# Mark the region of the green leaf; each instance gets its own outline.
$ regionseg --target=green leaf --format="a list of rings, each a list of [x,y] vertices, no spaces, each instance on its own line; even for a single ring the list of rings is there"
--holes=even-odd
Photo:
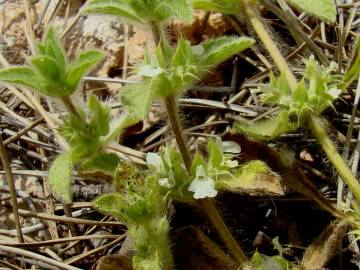
[[[56,82],[60,80],[61,80],[62,74],[60,69],[56,61],[52,58],[48,56],[44,55],[40,55],[38,56],[34,56],[30,58],[30,61],[38,72],[46,79],[52,81]]]
[[[209,164],[212,168],[217,169],[215,168],[220,168],[223,159],[223,155],[221,147],[221,145],[219,145],[219,143],[214,140],[209,140],[207,147],[208,148],[209,158]]]
[[[63,73],[65,69],[66,59],[66,58],[62,48],[61,44],[57,35],[54,28],[50,27],[45,37],[45,39],[43,43],[45,52],[45,55],[49,56],[55,60],[59,68]],[[38,46],[38,49],[42,47]]]
[[[255,194],[279,196],[284,195],[284,189],[280,181],[281,180],[280,176],[273,172],[263,161],[257,160],[253,160],[239,167],[237,167],[231,170],[232,177],[229,178],[226,174],[225,177],[218,177],[216,184],[217,184],[217,189],[237,193]]]
[[[68,203],[72,203],[71,175],[72,169],[71,152],[65,152],[57,157],[52,165],[49,170],[48,177],[49,183],[53,191],[63,202]]]
[[[28,87],[34,90],[39,90],[39,89],[43,84],[44,83],[31,68],[27,67],[8,67],[10,68],[1,69],[0,72],[0,81],[7,83],[19,85],[23,86]]]
[[[103,55],[101,52],[93,50],[94,51],[89,51],[81,53],[74,63],[71,64],[69,69],[66,75],[66,84],[71,94],[76,90],[83,76],[96,64],[103,59]]]
[[[191,165],[191,174],[194,178],[196,175],[196,173],[197,167],[202,165],[205,169],[206,168],[206,164],[204,160],[200,154],[198,153],[200,152],[196,152],[195,156],[194,157],[193,161]]]
[[[193,0],[193,7],[196,9],[201,9],[228,14],[238,14],[242,12],[243,10],[243,6],[242,1],[238,0]]]
[[[119,158],[116,154],[110,153],[100,153],[89,159],[84,161],[82,164],[80,168],[81,171],[93,172],[100,171],[113,175],[119,163]]]
[[[139,17],[136,10],[135,10],[132,2],[136,2],[137,1],[107,0],[90,0],[84,8],[83,7],[81,13],[86,14],[102,14],[113,15],[121,17],[137,23],[146,23],[143,18]]]
[[[187,23],[191,23],[193,19],[193,13],[191,1],[185,0],[163,0],[164,4],[172,11],[177,18]]]
[[[287,0],[290,4],[302,11],[304,11],[323,20],[331,22],[335,22],[336,20],[336,1],[332,0]]]
[[[139,121],[144,119],[147,117],[150,107],[152,103],[152,98],[153,96],[151,90],[151,80],[148,80],[141,84],[136,84],[128,85],[122,88],[120,92],[121,103],[130,115],[135,119]]]
[[[93,203],[93,207],[98,211],[102,213],[107,215],[111,215],[119,219],[124,219],[124,213],[123,208],[125,205],[125,203],[123,195],[117,194],[106,194],[108,195],[103,195],[95,200]]]
[[[357,40],[356,53],[355,51],[356,57],[354,62],[344,76],[344,86],[342,87],[346,87],[351,84],[352,81],[355,80],[360,73],[360,38],[359,36]]]
[[[242,51],[252,46],[256,42],[252,39],[247,37],[238,37],[232,36],[234,37],[222,37],[204,42],[200,44],[204,49],[204,64],[210,66],[217,65],[230,58]]]
[[[192,58],[193,53],[192,50],[190,42],[183,37],[181,36],[178,42],[176,50],[173,56],[171,65],[174,67],[181,66],[185,66]]]
[[[288,118],[289,116],[287,111],[282,111],[272,118],[260,121],[251,125],[241,123],[237,123],[234,125],[234,129],[239,132],[244,134],[257,140],[270,140],[274,139],[282,134],[296,129],[298,124],[290,123]]]
[[[104,136],[108,134],[110,127],[109,123],[110,121],[110,109],[106,106],[102,106],[102,105],[98,100],[95,95],[90,95],[88,102],[88,107],[92,113],[92,119],[90,123],[90,126],[96,127],[99,133],[99,135]]]
[[[297,86],[294,91],[292,95],[292,97],[294,101],[299,103],[302,104],[306,103],[308,99],[307,90],[304,80],[302,80]]]

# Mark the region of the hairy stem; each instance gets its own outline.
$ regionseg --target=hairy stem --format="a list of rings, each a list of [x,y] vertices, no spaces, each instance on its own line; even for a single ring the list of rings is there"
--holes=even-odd
[[[248,260],[245,254],[238,244],[228,228],[220,214],[216,208],[213,201],[207,198],[200,200],[196,200],[199,205],[207,215],[211,222],[214,227],[223,240],[230,252],[234,257],[241,267],[247,264]],[[191,165],[191,157],[187,148],[186,142],[182,130],[178,114],[178,111],[176,103],[175,96],[170,96],[165,99],[165,102],[171,125],[181,154],[185,164],[188,171],[190,171]]]
[[[165,98],[165,104],[168,115],[172,129],[182,157],[186,167],[188,171],[190,171],[191,165],[191,158],[186,144],[186,140],[182,131],[179,115],[177,111],[176,96],[172,95]]]
[[[285,59],[267,31],[257,11],[254,7],[254,1],[248,0],[243,0],[244,5],[246,14],[249,20],[257,34],[265,46],[265,47],[271,55],[275,63],[279,70],[285,74],[287,81],[292,91],[296,88],[297,83],[296,79],[291,70]]]
[[[66,107],[68,111],[76,116],[80,119],[81,119],[80,115],[71,99],[69,96],[65,96],[61,98],[61,99],[63,103]]]
[[[344,161],[341,156],[338,152],[336,147],[332,141],[328,136],[323,123],[319,116],[311,115],[308,121],[309,126],[313,134],[320,143],[323,149],[327,155],[329,159],[337,170],[343,181],[346,183],[356,199],[359,204],[360,202],[360,185],[351,171]]]
[[[2,139],[2,134],[0,134],[0,157],[2,162],[10,192],[13,211],[18,239],[19,242],[23,244],[24,240],[22,232],[20,223],[18,210],[17,197],[14,180],[6,150]]]
[[[214,202],[210,199],[197,200],[199,205],[207,215],[212,224],[226,245],[230,252],[234,257],[242,268],[249,262],[245,254],[238,244],[228,228],[220,214],[215,207]],[[176,95],[169,95],[165,100],[165,104],[169,118],[171,126],[183,160],[188,171],[190,173],[191,163],[191,157],[187,147],[186,139],[183,133],[177,106],[176,99]],[[162,50],[166,50],[161,27],[157,24],[153,24],[151,25],[155,43],[158,44],[160,43]]]

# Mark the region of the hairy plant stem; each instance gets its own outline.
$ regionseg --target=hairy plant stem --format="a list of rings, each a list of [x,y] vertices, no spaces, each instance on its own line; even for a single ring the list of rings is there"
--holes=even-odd
[[[297,81],[295,77],[289,67],[285,59],[276,45],[262,22],[257,10],[254,7],[254,1],[250,0],[242,0],[245,7],[245,12],[249,20],[258,36],[265,46],[265,47],[271,55],[274,61],[280,72],[284,72],[288,83],[291,89],[295,89],[297,85]]]
[[[327,135],[323,122],[320,117],[314,115],[310,115],[308,122],[309,126],[313,134],[320,143],[323,149],[327,155],[329,159],[336,168],[343,181],[346,183],[352,192],[358,203],[360,203],[360,185],[359,183],[341,156],[338,152],[336,147],[332,141]]]
[[[246,267],[248,260],[245,254],[231,233],[217,209],[214,203],[211,199],[205,198],[207,199],[196,200],[199,206],[206,214],[214,227],[224,242],[231,253],[242,268]],[[171,126],[183,160],[188,172],[190,172],[191,164],[191,157],[187,147],[186,141],[181,124],[175,95],[171,95],[165,98],[165,104]],[[151,24],[155,44],[160,44],[161,50],[166,50],[164,40],[161,28],[159,24]]]
[[[327,135],[327,133],[320,117],[312,114],[307,118],[307,124],[327,155],[329,159],[337,170],[355,197],[358,203],[360,203],[360,185],[344,161],[331,140]],[[253,0],[243,0],[245,7],[245,11],[251,23],[257,34],[264,44],[266,48],[272,57],[279,70],[283,71],[290,87],[291,91],[295,90],[297,85],[297,81],[290,69],[286,61],[273,41],[262,22],[260,17],[255,9],[252,5]]]
[[[190,171],[191,165],[191,157],[188,150],[185,137],[182,131],[181,126],[179,115],[177,109],[176,99],[175,95],[171,95],[165,98],[165,104],[168,115],[173,132],[180,152],[187,170]]]
[[[63,103],[69,112],[73,114],[79,118],[80,119],[81,119],[80,115],[74,104],[69,96],[63,96],[65,97],[61,97],[61,99]]]

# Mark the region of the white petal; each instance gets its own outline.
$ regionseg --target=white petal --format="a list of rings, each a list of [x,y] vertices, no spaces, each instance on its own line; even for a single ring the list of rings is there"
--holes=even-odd
[[[147,164],[152,166],[156,169],[160,170],[161,164],[162,166],[162,161],[161,157],[157,153],[149,152],[148,152],[146,156],[146,160]]]
[[[224,153],[228,153],[237,154],[241,152],[241,147],[236,143],[232,141],[223,141],[221,145]]]
[[[164,72],[165,71],[161,68],[156,68],[150,65],[146,65],[139,68],[138,74],[147,77],[154,77]]]
[[[199,178],[203,178],[207,176],[206,175],[205,170],[203,165],[199,165],[198,167],[197,165],[196,173],[196,177],[195,179]]]
[[[214,182],[211,178],[207,177],[203,179],[196,179],[192,181],[188,189],[189,191],[194,192],[194,193],[193,197],[196,199],[200,199],[208,197],[214,197],[217,195],[217,191],[215,190],[215,186]]]
[[[168,178],[160,178],[158,181],[160,186],[167,188],[169,188],[169,189],[173,187],[175,185],[171,183],[170,182]]]

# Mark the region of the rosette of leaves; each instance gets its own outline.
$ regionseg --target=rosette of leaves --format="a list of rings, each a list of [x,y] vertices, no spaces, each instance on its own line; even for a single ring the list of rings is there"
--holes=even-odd
[[[340,76],[332,74],[335,69],[333,64],[326,68],[322,67],[311,57],[306,63],[306,67],[303,78],[298,84],[295,91],[291,92],[290,88],[283,73],[279,78],[275,78],[271,73],[269,84],[260,86],[258,90],[263,93],[261,97],[264,103],[271,104],[279,106],[280,110],[277,114],[269,119],[258,122],[253,125],[249,125],[237,123],[233,126],[236,130],[256,139],[261,140],[270,140],[275,138],[282,134],[296,129],[307,122],[309,114],[320,114],[326,109],[333,106],[332,103],[339,97],[342,92],[339,87],[341,83]]]
[[[69,143],[72,149],[58,156],[50,168],[49,173],[49,182],[54,193],[66,203],[70,203],[72,195],[71,184],[71,178],[72,170],[76,167],[78,171],[85,172],[102,172],[111,176],[113,175],[119,161],[118,155],[104,152],[102,138],[108,134],[110,129],[109,125],[110,119],[110,109],[102,105],[94,95],[90,95],[88,102],[88,112],[86,113],[78,108],[79,116],[69,114],[65,119],[60,131],[63,136]]]
[[[44,95],[58,98],[67,97],[73,94],[77,89],[84,75],[96,64],[103,59],[103,55],[98,51],[92,50],[81,53],[76,60],[70,63],[63,50],[53,27],[50,27],[43,41],[36,44],[36,55],[28,57],[29,66],[14,66],[0,70],[0,81],[7,83],[19,85],[27,87]]]
[[[132,116],[136,116],[140,120],[144,119],[148,113],[150,107],[153,100],[158,99],[164,99],[171,95],[180,95],[198,80],[208,73],[213,67],[242,51],[248,48],[254,43],[253,39],[245,37],[223,37],[207,41],[195,46],[191,46],[190,42],[181,37],[177,45],[176,49],[172,49],[170,62],[169,64],[160,47],[156,49],[155,54],[146,57],[144,65],[138,66],[138,73],[144,77],[143,84],[129,85],[121,89],[121,101],[124,106]]]
[[[137,168],[129,164],[122,163],[116,171],[114,183],[117,193],[104,195],[94,201],[93,206],[100,212],[111,215],[123,222],[128,226],[129,232],[134,241],[137,252],[133,260],[133,265],[134,269],[171,269],[173,265],[172,257],[168,238],[169,224],[166,218],[166,211],[167,201],[164,194],[161,193],[156,176],[147,176]]]
[[[153,23],[165,23],[175,18],[188,22],[191,22],[192,18],[192,6],[190,0],[89,0],[85,7],[80,11],[84,14],[104,14],[117,16],[136,24],[147,25]]]

